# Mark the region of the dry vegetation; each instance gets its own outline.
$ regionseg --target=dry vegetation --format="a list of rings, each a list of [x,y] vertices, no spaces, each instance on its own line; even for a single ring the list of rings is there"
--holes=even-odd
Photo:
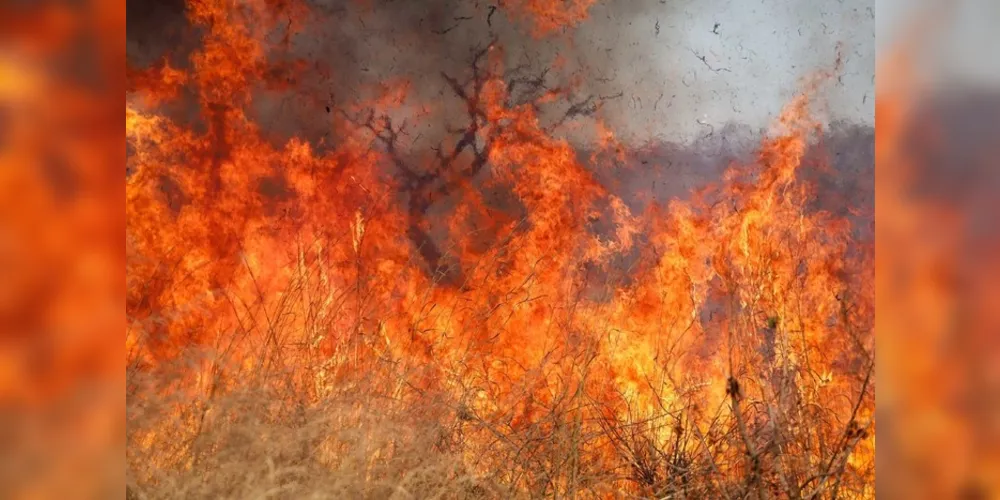
[[[390,117],[406,95],[395,88],[360,107],[335,112],[336,146],[321,155],[300,139],[275,148],[244,113],[250,83],[268,78],[263,33],[279,20],[264,5],[241,15],[224,2],[192,2],[191,19],[206,32],[189,70],[158,68],[132,80],[146,107],[130,106],[125,120],[133,155],[126,196],[128,224],[128,494],[130,498],[636,498],[825,498],[874,496],[874,315],[871,250],[842,219],[806,208],[812,192],[797,174],[806,146],[820,129],[808,116],[809,92],[791,103],[753,164],[734,167],[722,184],[638,215],[594,178],[588,168],[609,168],[624,154],[609,132],[586,168],[556,129],[597,111],[600,99],[573,100],[571,92],[521,68],[505,69],[494,43],[473,51],[465,75],[442,75],[443,83],[468,111],[455,136],[424,155],[402,150],[408,124]],[[188,127],[148,107],[170,99],[185,84],[196,91],[205,127]],[[544,126],[537,113],[552,103],[564,102],[560,119]],[[485,194],[500,191],[512,201],[500,203]]]

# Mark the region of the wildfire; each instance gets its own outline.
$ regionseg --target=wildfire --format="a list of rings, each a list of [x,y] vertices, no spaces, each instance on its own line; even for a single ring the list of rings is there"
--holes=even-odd
[[[546,36],[558,30],[578,25],[588,17],[590,8],[595,4],[597,0],[506,0],[499,3],[510,11],[516,16],[525,17],[532,26],[536,36]]]
[[[169,66],[133,71],[125,124],[132,155],[126,182],[129,374],[132,381],[198,356],[171,384],[185,396],[171,414],[181,426],[133,424],[130,453],[144,458],[139,480],[156,482],[156,470],[198,468],[198,437],[210,425],[228,425],[213,402],[250,387],[281,395],[265,414],[306,413],[352,393],[364,402],[324,419],[361,419],[361,410],[388,413],[407,407],[400,434],[382,445],[370,429],[363,470],[366,481],[404,479],[381,466],[399,459],[429,421],[437,436],[426,453],[455,458],[464,474],[505,487],[512,496],[579,494],[610,496],[620,491],[727,497],[745,489],[801,496],[874,496],[873,292],[871,243],[857,242],[847,222],[807,207],[812,191],[797,175],[807,146],[821,128],[808,116],[809,93],[790,103],[753,164],[733,166],[722,184],[638,214],[598,180],[569,143],[544,125],[537,108],[553,95],[524,100],[511,93],[500,50],[484,50],[474,57],[469,76],[449,76],[448,85],[468,109],[469,123],[456,140],[424,155],[401,151],[401,125],[389,117],[407,98],[403,86],[334,119],[335,143],[321,151],[302,137],[275,146],[247,111],[256,81],[268,81],[270,32],[288,19],[269,2],[189,2],[189,19],[205,33],[186,70]],[[531,15],[540,34],[585,19],[591,2],[504,2]],[[198,116],[193,124],[163,111],[183,87],[196,91]],[[309,454],[329,468],[348,459],[342,443],[317,437]],[[623,148],[603,125],[597,134],[620,161]],[[618,263],[629,254],[639,256],[627,270]],[[191,447],[167,457],[166,445]]]

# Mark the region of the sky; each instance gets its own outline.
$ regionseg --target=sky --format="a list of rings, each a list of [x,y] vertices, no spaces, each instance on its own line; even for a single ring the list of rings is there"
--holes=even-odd
[[[610,74],[601,76],[612,80],[605,85],[625,89],[625,100],[607,108],[616,132],[638,142],[659,139],[686,143],[734,121],[755,129],[766,127],[801,86],[801,79],[817,71],[834,67],[839,44],[844,66],[837,82],[831,82],[823,95],[828,121],[843,120],[858,124],[874,124],[875,28],[874,0],[834,0],[818,2],[809,0],[637,0],[624,14],[614,2],[599,4],[592,10],[591,21],[581,26],[575,37],[579,53]]]
[[[441,85],[437,69],[458,73],[472,46],[485,44],[492,32],[507,52],[511,65],[527,61],[540,67],[560,56],[566,63],[565,74],[582,75],[581,95],[622,96],[604,101],[603,117],[623,142],[637,144],[662,141],[691,143],[733,122],[756,131],[767,127],[791,98],[802,88],[802,79],[819,71],[833,69],[839,49],[843,65],[837,79],[826,86],[816,105],[824,120],[873,125],[876,40],[875,0],[599,0],[591,9],[589,18],[578,27],[540,40],[531,38],[527,26],[498,12],[487,26],[487,14],[493,2],[482,0],[436,0],[379,10],[383,14],[365,17],[365,23],[351,23],[350,29],[309,34],[312,42],[338,50],[349,45],[352,61],[360,61],[366,75],[382,78],[388,74],[407,75],[426,102],[440,96]],[[323,0],[343,8],[338,0]]]
[[[624,144],[642,145],[654,142],[693,143],[733,123],[755,132],[765,129],[802,85],[802,78],[834,67],[839,49],[843,67],[836,80],[826,85],[816,104],[821,119],[864,125],[874,124],[876,0],[597,0],[588,19],[576,28],[540,40],[530,37],[530,27],[498,10],[492,15],[494,0],[453,0],[397,1],[309,0],[313,22],[294,38],[291,55],[324,64],[327,71],[305,71],[292,90],[255,97],[256,114],[267,126],[290,135],[323,136],[330,126],[324,107],[339,108],[374,83],[404,80],[412,82],[413,102],[442,108],[445,120],[424,120],[412,136],[435,142],[450,118],[463,119],[463,104],[450,95],[439,74],[463,75],[471,51],[496,36],[511,66],[526,62],[538,72],[551,66],[556,57],[565,61],[564,75],[579,76],[579,96],[605,97],[601,116]],[[183,19],[181,0],[160,0],[171,7],[151,9],[147,24],[130,21],[130,54],[154,57],[179,46],[167,33],[165,18]],[[892,5],[904,0],[878,0]],[[552,78],[550,86],[564,83]],[[141,48],[135,40],[144,37]]]

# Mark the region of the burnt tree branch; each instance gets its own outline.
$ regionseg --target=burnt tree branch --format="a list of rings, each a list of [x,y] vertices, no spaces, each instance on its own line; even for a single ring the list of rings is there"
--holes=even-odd
[[[490,123],[484,91],[490,82],[503,81],[507,98],[504,105],[511,107],[526,105],[537,110],[542,99],[555,93],[559,94],[568,93],[566,89],[549,87],[547,83],[548,69],[536,74],[529,73],[528,65],[518,66],[501,73],[489,65],[488,56],[498,42],[494,36],[486,45],[476,49],[470,57],[466,74],[463,78],[443,72],[439,74],[450,92],[464,104],[463,124],[448,130],[455,142],[449,148],[442,142],[432,149],[434,156],[429,162],[417,165],[400,146],[400,136],[405,135],[406,121],[397,125],[389,116],[370,109],[355,116],[340,112],[351,123],[370,132],[393,163],[401,192],[407,196],[409,226],[407,234],[427,265],[427,270],[446,284],[461,286],[464,280],[461,271],[443,265],[444,253],[426,230],[427,214],[435,203],[452,195],[487,167],[497,137],[508,132],[503,123]],[[562,118],[546,132],[575,117],[594,115],[602,100],[615,97],[589,97],[572,103]]]

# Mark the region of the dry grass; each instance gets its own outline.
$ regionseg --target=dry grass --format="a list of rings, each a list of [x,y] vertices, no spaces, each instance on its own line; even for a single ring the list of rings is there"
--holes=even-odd
[[[435,449],[442,429],[432,420],[417,417],[420,408],[384,401],[372,405],[372,392],[364,394],[359,387],[311,404],[296,396],[265,385],[234,390],[210,400],[181,399],[176,393],[159,396],[152,386],[137,390],[145,393],[129,397],[128,487],[132,498],[458,498],[504,496],[498,486],[468,474],[459,455]]]
[[[545,361],[552,366],[567,362],[576,368],[577,380],[557,387],[562,392],[535,414],[528,425],[514,425],[511,418],[531,397],[526,379],[506,390],[506,407],[484,415],[469,403],[471,396],[444,387],[420,388],[409,383],[444,367],[408,364],[376,355],[371,346],[361,345],[361,353],[315,365],[302,364],[301,353],[287,345],[288,359],[271,363],[268,370],[252,370],[261,354],[234,364],[222,354],[190,349],[175,362],[151,367],[134,358],[129,364],[127,476],[129,498],[693,498],[823,498],[871,496],[871,478],[845,465],[855,446],[869,433],[853,421],[823,421],[836,415],[821,408],[803,406],[798,398],[779,400],[768,389],[747,389],[730,380],[725,403],[716,408],[699,408],[702,387],[670,387],[653,414],[618,406],[594,396],[587,382],[595,357]],[[868,404],[874,393],[866,379],[856,402]],[[321,373],[338,373],[337,382],[316,386]],[[799,378],[788,390],[801,395],[810,389]],[[743,379],[746,386],[761,384],[761,380]]]

